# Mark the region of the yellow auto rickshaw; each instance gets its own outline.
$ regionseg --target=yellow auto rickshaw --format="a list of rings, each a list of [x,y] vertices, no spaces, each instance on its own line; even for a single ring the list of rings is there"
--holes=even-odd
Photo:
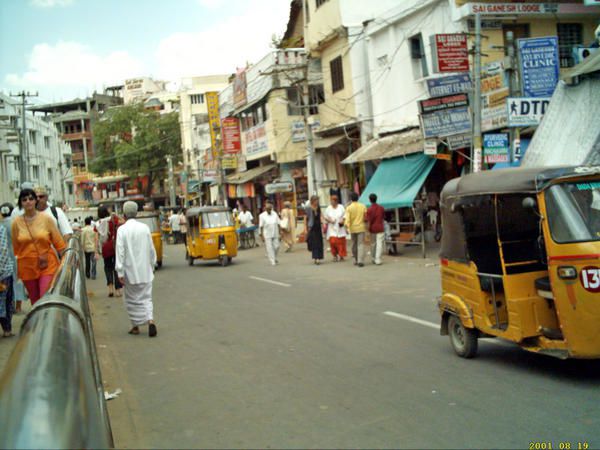
[[[237,256],[238,243],[234,220],[230,209],[226,207],[212,206],[214,207],[197,207],[188,209],[186,213],[186,217],[188,224],[186,239],[186,258],[190,266],[193,265],[195,259],[201,259],[205,260],[218,259],[220,264],[224,266],[231,262],[233,257]]]
[[[161,230],[159,218],[158,214],[154,212],[140,212],[136,217],[137,220],[147,225],[150,229],[151,234],[154,247],[157,256],[157,260],[156,267],[158,268],[162,267],[163,261],[163,245],[161,237]]]
[[[575,167],[503,169],[468,175],[448,182],[441,195],[442,225],[441,272],[442,294],[439,303],[442,335],[449,335],[451,344],[458,355],[467,358],[476,356],[479,338],[497,337],[516,343],[523,349],[560,358],[600,359],[600,167]]]

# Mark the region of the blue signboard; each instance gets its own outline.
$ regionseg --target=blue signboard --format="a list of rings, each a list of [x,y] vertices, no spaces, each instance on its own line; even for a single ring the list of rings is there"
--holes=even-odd
[[[444,137],[452,135],[470,133],[471,129],[471,118],[467,107],[465,106],[430,113],[421,115],[422,126],[423,134],[425,139],[436,137]]]
[[[551,97],[559,80],[559,62],[558,41],[558,37],[544,37],[540,38],[517,39],[518,44],[521,76],[524,97]]]
[[[426,80],[430,97],[437,97],[469,92],[472,87],[470,76],[468,73],[462,73],[460,74]]]

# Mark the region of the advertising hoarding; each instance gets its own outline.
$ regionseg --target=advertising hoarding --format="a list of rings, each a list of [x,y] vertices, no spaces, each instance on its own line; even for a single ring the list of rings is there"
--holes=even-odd
[[[509,98],[507,107],[508,109],[508,126],[514,127],[538,126],[550,102],[550,98],[522,98]]]
[[[559,61],[558,38],[554,36],[537,38],[517,39],[523,96],[526,97],[551,97],[559,80]]]
[[[433,43],[432,48],[434,52],[433,64],[435,72],[469,72],[468,48],[467,41],[467,34],[454,33],[452,34],[436,34],[432,36]]]
[[[471,79],[469,73],[461,73],[461,74],[446,76],[438,78],[428,79],[427,84],[429,95],[432,97],[437,97],[469,92],[472,88]]]
[[[459,134],[470,133],[471,129],[471,117],[467,106],[460,107],[421,115],[421,119],[423,134],[425,139],[437,137],[442,137]]]

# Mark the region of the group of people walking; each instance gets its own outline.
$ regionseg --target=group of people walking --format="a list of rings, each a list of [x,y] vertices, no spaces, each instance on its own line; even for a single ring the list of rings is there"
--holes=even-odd
[[[347,256],[347,238],[350,237],[353,263],[359,267],[364,267],[366,234],[370,233],[372,262],[377,265],[382,264],[382,256],[385,245],[384,225],[385,213],[384,208],[377,203],[377,195],[373,193],[369,195],[370,204],[369,208],[358,202],[359,198],[358,194],[352,192],[350,204],[345,207],[340,203],[337,195],[331,195],[330,205],[322,211],[318,196],[312,196],[305,210],[304,227],[304,234],[314,265],[320,265],[324,259],[324,238],[328,243],[334,262],[344,261]],[[268,201],[265,205],[265,211],[259,215],[259,234],[265,245],[267,257],[272,265],[278,264],[278,253],[280,237],[286,246],[286,251],[291,251],[295,239],[294,232],[296,225],[296,218],[290,202],[286,202],[280,214],[273,210],[273,204]]]
[[[45,295],[60,264],[60,259],[73,233],[65,214],[61,209],[48,203],[48,194],[43,187],[33,189],[25,186],[18,195],[17,208],[8,203],[0,205],[1,220],[0,225],[0,323],[4,337],[12,337],[12,315],[21,311],[23,301],[28,298],[32,306]],[[153,312],[151,295],[154,265],[157,260],[149,229],[145,224],[134,220],[139,208],[135,202],[126,202],[123,209],[125,218],[121,218],[104,207],[98,209],[99,220],[94,224],[92,216],[85,219],[85,225],[79,234],[85,256],[85,273],[87,278],[95,278],[95,262],[102,255],[109,297],[120,296],[125,287],[125,302],[133,327],[130,334],[139,334],[139,325],[149,323],[149,336],[156,336],[157,332],[153,319]]]

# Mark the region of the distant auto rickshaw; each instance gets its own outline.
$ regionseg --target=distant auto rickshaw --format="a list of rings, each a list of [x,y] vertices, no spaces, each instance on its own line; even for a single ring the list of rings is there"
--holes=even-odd
[[[467,358],[476,356],[479,337],[497,337],[516,343],[523,349],[560,358],[600,359],[600,167],[579,167],[507,169],[468,175],[448,182],[440,195],[443,227],[441,255],[442,296],[439,302],[442,335],[449,335],[451,344],[458,355]]]
[[[237,256],[238,241],[234,221],[230,208],[214,206],[212,207],[197,207],[188,209],[186,215],[188,226],[186,237],[186,258],[189,265],[193,265],[195,259],[200,259],[207,260],[218,259],[220,264],[224,266],[231,262],[233,257]]]
[[[161,235],[161,231],[159,217],[158,213],[152,212],[141,212],[136,216],[136,220],[137,220],[147,225],[150,229],[151,234],[153,243],[157,257],[156,267],[161,269],[163,262],[163,245]]]

